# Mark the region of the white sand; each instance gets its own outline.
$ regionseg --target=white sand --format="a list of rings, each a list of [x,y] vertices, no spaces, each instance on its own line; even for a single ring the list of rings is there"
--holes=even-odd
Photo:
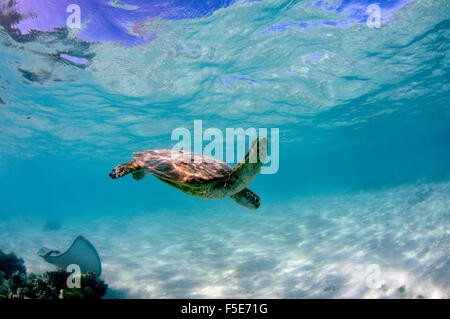
[[[40,273],[54,268],[35,254],[42,245],[64,251],[79,233],[89,239],[97,249],[103,262],[102,277],[110,286],[109,297],[158,298],[186,297],[191,298],[374,298],[448,298],[450,294],[450,209],[450,183],[415,186],[404,186],[384,191],[329,197],[301,198],[284,204],[268,203],[258,211],[232,212],[218,211],[188,213],[184,212],[144,212],[138,216],[99,218],[75,221],[64,220],[62,229],[54,231],[42,231],[43,221],[16,219],[0,220],[0,249],[6,252],[13,251],[25,260],[28,271]]]

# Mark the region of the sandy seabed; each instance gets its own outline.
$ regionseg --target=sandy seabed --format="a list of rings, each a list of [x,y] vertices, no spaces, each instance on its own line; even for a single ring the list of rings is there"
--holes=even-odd
[[[6,252],[12,251],[24,259],[28,272],[41,273],[55,268],[35,254],[42,246],[65,251],[77,235],[83,235],[96,247],[102,260],[102,277],[110,287],[107,297],[114,298],[429,298],[449,298],[450,292],[450,183],[434,184],[408,185],[380,191],[336,196],[300,198],[283,203],[267,203],[258,211],[217,211],[184,213],[162,211],[149,212],[123,217],[95,217],[76,220],[64,219],[59,230],[43,230],[44,221],[31,218],[0,217],[0,249]]]

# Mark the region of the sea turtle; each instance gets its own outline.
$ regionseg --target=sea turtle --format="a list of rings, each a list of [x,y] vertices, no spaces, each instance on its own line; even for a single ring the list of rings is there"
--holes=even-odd
[[[267,155],[267,137],[255,139],[244,158],[233,168],[225,163],[206,156],[184,151],[163,149],[142,151],[133,153],[134,161],[118,165],[109,175],[113,179],[119,178],[131,173],[134,179],[139,180],[150,174],[173,187],[193,196],[210,199],[216,199],[226,197],[230,197],[240,205],[250,209],[257,209],[260,205],[260,200],[258,196],[246,188],[259,173]]]

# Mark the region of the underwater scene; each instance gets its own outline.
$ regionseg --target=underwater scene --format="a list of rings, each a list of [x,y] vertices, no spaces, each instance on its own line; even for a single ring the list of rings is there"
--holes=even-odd
[[[142,298],[450,298],[450,2],[446,0],[153,0],[0,0],[0,298],[68,298],[73,297]],[[81,271],[84,290],[65,286],[68,276]]]

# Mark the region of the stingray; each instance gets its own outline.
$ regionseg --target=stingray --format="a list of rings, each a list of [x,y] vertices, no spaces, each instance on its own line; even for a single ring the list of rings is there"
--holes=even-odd
[[[38,252],[38,255],[42,257],[46,261],[59,267],[65,270],[68,265],[75,264],[79,266],[82,273],[86,273],[90,271],[94,273],[99,277],[101,273],[101,262],[98,253],[94,247],[87,239],[82,236],[78,236],[67,251],[62,253],[56,250],[51,250],[43,246]]]

